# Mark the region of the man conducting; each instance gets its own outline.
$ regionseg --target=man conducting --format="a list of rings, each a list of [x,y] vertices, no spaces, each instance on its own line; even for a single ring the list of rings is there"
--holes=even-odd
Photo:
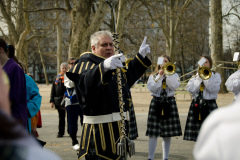
[[[83,109],[83,114],[84,114],[81,140],[79,154],[79,159],[85,156],[85,160],[114,159],[125,159],[117,154],[117,143],[119,142],[121,131],[121,120],[118,93],[118,86],[116,70],[117,67],[124,68],[121,59],[123,56],[122,54],[114,55],[114,46],[111,32],[107,31],[99,31],[90,36],[92,52],[84,52],[77,61],[74,67],[66,73],[67,77],[73,81],[77,89],[78,100]],[[143,74],[151,64],[150,60],[145,55],[150,52],[150,47],[146,43],[146,36],[137,54],[134,59],[129,62],[127,69],[121,69],[122,94],[124,103],[124,111],[126,134],[131,140],[136,139],[138,135],[134,110],[131,101],[131,96],[130,89],[134,84]]]

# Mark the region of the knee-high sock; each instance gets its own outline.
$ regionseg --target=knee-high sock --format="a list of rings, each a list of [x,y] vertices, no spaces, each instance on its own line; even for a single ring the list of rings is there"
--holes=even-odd
[[[163,139],[162,145],[163,149],[163,159],[165,159],[163,160],[168,159],[169,153],[171,142],[171,137],[166,137],[164,138]]]
[[[157,142],[157,137],[149,137],[149,148],[148,159],[149,159],[153,160],[154,158],[156,148]]]

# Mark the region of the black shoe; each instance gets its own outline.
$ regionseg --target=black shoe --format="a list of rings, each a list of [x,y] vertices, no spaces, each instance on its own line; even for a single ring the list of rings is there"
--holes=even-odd
[[[64,137],[63,136],[62,134],[58,134],[57,137],[58,138]]]

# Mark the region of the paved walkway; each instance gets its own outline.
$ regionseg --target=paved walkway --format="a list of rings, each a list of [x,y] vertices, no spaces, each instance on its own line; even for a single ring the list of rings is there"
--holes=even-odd
[[[48,143],[45,147],[53,151],[57,154],[64,160],[77,160],[77,152],[72,149],[71,143],[71,139],[66,132],[65,136],[62,138],[56,138],[57,133],[58,129],[58,117],[57,110],[51,109],[49,101],[51,86],[40,84],[39,86],[41,95],[43,96],[41,108],[43,125],[43,128],[38,129],[40,137],[38,138]],[[148,137],[145,136],[147,125],[147,115],[149,107],[150,102],[152,98],[148,90],[141,90],[134,88],[132,90],[132,95],[137,121],[139,135],[138,139],[134,141],[135,145],[136,154],[132,156],[129,160],[147,160],[148,156]],[[182,136],[178,137],[173,137],[171,145],[170,152],[169,160],[193,160],[192,151],[194,146],[194,142],[188,141],[184,141]],[[180,93],[176,95],[178,110],[180,114],[180,119],[183,132],[184,131],[187,115],[191,101],[189,99],[189,95],[181,94]],[[217,104],[220,107],[228,105],[232,103],[234,97],[232,93],[226,94],[218,94]],[[162,154],[162,139],[159,137],[156,151],[155,160],[161,160]],[[78,140],[80,140],[81,128],[79,124]]]
[[[51,150],[60,156],[64,160],[77,160],[77,152],[72,149],[71,143],[71,139],[66,132],[63,138],[56,138],[57,132],[58,117],[57,112],[49,114],[45,113],[42,114],[43,128],[38,129],[40,137],[38,138],[48,143],[44,147]],[[136,153],[128,160],[147,160],[148,156],[148,138],[145,134],[147,125],[147,114],[137,114],[137,122],[139,134],[139,138],[135,142],[135,146]],[[169,160],[193,160],[192,151],[194,144],[194,142],[182,140],[182,136],[178,137],[173,137],[172,140],[170,152]],[[156,149],[155,160],[161,160],[162,154],[162,143],[161,145],[162,140],[160,137],[158,140],[158,144]],[[186,114],[180,114],[180,117],[182,129],[183,131],[185,126],[186,120]],[[78,140],[80,140],[80,131],[78,133]],[[79,127],[81,129],[80,124]]]

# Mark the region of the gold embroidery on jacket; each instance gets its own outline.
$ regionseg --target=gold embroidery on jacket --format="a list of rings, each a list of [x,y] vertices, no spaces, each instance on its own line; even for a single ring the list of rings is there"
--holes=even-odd
[[[110,121],[108,124],[110,137],[112,149],[112,153],[115,154],[116,154],[116,152],[115,139],[113,129],[112,124]]]
[[[86,65],[85,70],[87,70],[89,62],[89,60]]]
[[[86,135],[88,124],[84,124],[84,129],[83,136],[82,149],[84,149],[85,145]]]
[[[149,67],[144,64],[136,54],[136,57],[139,61],[144,67],[149,68]]]
[[[73,69],[72,73],[74,73],[78,65],[79,64],[76,64]]]
[[[106,85],[108,83],[103,83],[103,77],[102,76],[103,74],[101,70],[101,64],[100,62],[99,67],[101,77],[101,81],[103,85]]]
[[[101,143],[103,151],[107,150],[106,149],[105,136],[104,135],[103,124],[97,124],[99,125],[99,129],[101,141]]]
[[[90,131],[89,132],[87,145],[86,152],[80,157],[79,158],[78,160],[79,160],[85,156],[88,152],[90,139],[93,127],[94,127],[94,124],[91,124]]]
[[[91,69],[95,66],[94,62],[90,68]]]
[[[78,73],[79,75],[81,73],[84,63],[85,62],[82,62]]]

